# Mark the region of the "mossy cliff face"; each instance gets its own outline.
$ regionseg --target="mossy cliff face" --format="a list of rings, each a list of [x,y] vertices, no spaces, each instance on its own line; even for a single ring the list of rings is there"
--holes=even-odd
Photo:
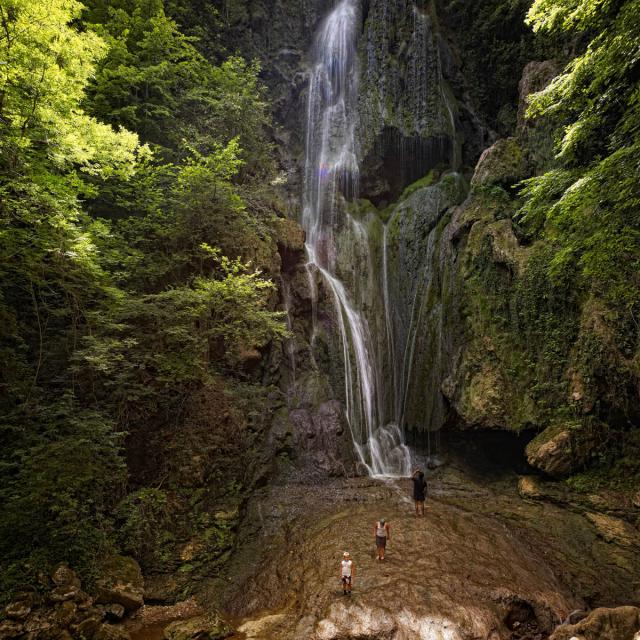
[[[525,67],[520,86],[520,105],[513,104],[515,132],[481,152],[475,171],[460,170],[470,181],[470,192],[455,171],[489,135],[472,115],[456,63],[455,48],[449,43],[431,3],[373,0],[362,4],[360,46],[360,88],[358,137],[362,200],[347,204],[337,231],[337,274],[368,322],[379,387],[385,388],[378,400],[383,420],[400,420],[411,432],[435,431],[446,425],[516,431],[552,427],[561,444],[552,449],[566,459],[543,462],[531,446],[530,460],[550,474],[574,473],[597,458],[602,443],[618,439],[618,428],[633,417],[633,406],[637,407],[638,370],[633,348],[623,344],[623,332],[598,299],[578,292],[569,275],[551,279],[549,268],[555,254],[553,243],[527,240],[518,223],[517,183],[553,165],[553,142],[548,123],[525,119],[527,94],[545,86],[559,69],[554,62],[532,62]],[[283,267],[281,298],[294,335],[281,357],[282,388],[288,390],[288,412],[302,410],[309,414],[297,421],[302,432],[332,411],[322,403],[345,400],[342,346],[333,296],[319,273],[306,269],[301,239]],[[274,91],[289,87],[283,92],[280,137],[289,154],[301,161],[307,51],[315,28],[328,7],[320,2],[290,9],[275,1],[272,11],[301,11],[289,36],[277,30],[267,44],[252,34]],[[287,461],[300,440],[293,425],[278,424],[277,450]],[[286,69],[277,59],[287,38],[298,47]],[[346,448],[338,445],[332,470],[345,464]],[[287,185],[291,193],[297,188],[292,178]]]
[[[416,2],[404,0],[373,0],[365,4],[363,13],[364,27],[360,45],[361,86],[359,110],[360,119],[359,136],[363,172],[362,193],[377,203],[396,199],[405,187],[439,164],[456,165],[459,157],[459,141],[456,134],[457,102],[443,74],[441,57],[451,58],[440,33],[434,4],[428,0]]]
[[[530,427],[544,432],[527,447],[528,461],[551,476],[562,477],[578,472],[629,446],[629,426],[637,417],[639,379],[636,350],[623,336],[629,335],[599,297],[580,290],[570,274],[556,275],[550,267],[557,251],[551,240],[527,241],[516,216],[520,205],[515,184],[550,165],[552,144],[546,123],[522,120],[514,137],[500,140],[482,154],[471,182],[471,191],[464,203],[446,212],[445,223],[432,250],[428,240],[412,233],[421,253],[440,257],[432,263],[430,281],[438,284],[427,298],[424,344],[438,344],[439,353],[447,354],[442,366],[431,351],[414,360],[412,377],[420,382],[427,405],[440,395],[446,409],[428,420],[406,421],[409,429],[437,429],[448,422],[460,428],[486,428],[518,431]],[[525,69],[520,98],[525,101],[528,89],[539,89],[549,80],[555,67],[552,63],[533,63]],[[406,263],[398,269],[403,283],[410,280],[413,269]]]

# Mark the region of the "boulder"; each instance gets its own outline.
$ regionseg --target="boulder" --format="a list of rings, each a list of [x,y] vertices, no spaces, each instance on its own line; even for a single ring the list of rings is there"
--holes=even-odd
[[[7,619],[0,622],[0,640],[9,640],[15,638],[17,638],[22,635],[24,628],[22,623],[16,620]]]
[[[72,601],[64,601],[56,609],[55,616],[56,620],[61,626],[66,627],[70,625],[76,617],[77,611],[77,605]]]
[[[62,630],[62,626],[57,623],[49,610],[43,609],[31,614],[24,623],[24,630],[26,637],[30,640],[56,638]]]
[[[105,609],[105,613],[107,617],[111,620],[117,621],[122,619],[125,615],[126,611],[123,605],[119,604],[110,604]]]
[[[144,582],[141,570],[137,562],[132,558],[115,555],[108,558],[104,563],[101,570],[101,576],[96,582],[97,603],[108,605],[117,604],[123,606],[127,612],[132,612],[144,605]]]
[[[77,637],[81,638],[92,639],[101,627],[102,623],[102,619],[96,615],[92,615],[81,622],[77,626]]]
[[[184,621],[178,621],[171,624],[164,630],[164,637],[168,640],[218,640],[227,638],[233,634],[232,629],[214,613],[194,618]]]
[[[565,477],[586,464],[590,458],[595,441],[593,433],[585,431],[577,431],[570,426],[561,423],[547,428],[532,440],[526,447],[526,454],[528,462],[534,467],[555,478],[561,478]]]
[[[80,590],[81,583],[76,573],[65,563],[59,563],[53,571],[51,577],[54,584],[58,587],[75,587]]]
[[[78,586],[70,585],[63,585],[55,587],[50,593],[49,596],[50,600],[56,603],[61,602],[77,599],[76,598],[80,595],[81,591]]]
[[[582,640],[634,640],[640,629],[640,609],[632,606],[625,606],[612,609],[606,608],[596,609],[583,620],[573,625],[562,625],[556,628],[549,640],[571,640],[575,638]]]
[[[525,156],[519,142],[514,138],[508,138],[499,140],[483,152],[477,164],[471,183],[472,188],[483,186],[492,186],[496,185],[505,187],[513,185],[527,176],[527,168]]]
[[[26,618],[31,611],[31,607],[29,603],[24,601],[17,601],[13,602],[6,606],[4,611],[6,616],[11,619],[16,620],[22,620]]]

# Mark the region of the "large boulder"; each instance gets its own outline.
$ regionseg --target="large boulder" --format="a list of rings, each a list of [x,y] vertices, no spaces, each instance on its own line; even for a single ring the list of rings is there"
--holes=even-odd
[[[164,637],[168,640],[219,640],[227,638],[233,634],[233,631],[217,614],[211,613],[206,615],[194,618],[184,621],[178,621],[171,624],[164,630]]]
[[[525,155],[518,141],[513,137],[499,140],[483,152],[477,164],[471,183],[472,188],[495,185],[505,187],[511,186],[523,179],[527,176],[527,167]]]
[[[584,431],[576,431],[571,425],[557,424],[546,429],[533,439],[526,447],[526,454],[528,463],[555,478],[565,477],[586,464],[590,458],[595,443],[594,434]]]
[[[625,606],[612,609],[600,608],[593,611],[588,617],[574,625],[569,624],[558,627],[550,637],[550,640],[635,640],[637,632],[640,631],[640,609],[632,606]]]
[[[71,586],[80,588],[81,584],[80,580],[75,572],[65,563],[59,563],[54,569],[51,575],[51,578],[56,587],[66,587]]]
[[[108,605],[118,604],[123,606],[128,613],[132,612],[140,608],[144,603],[144,582],[140,566],[133,558],[116,555],[108,557],[101,569],[100,577],[96,582],[96,603]]]

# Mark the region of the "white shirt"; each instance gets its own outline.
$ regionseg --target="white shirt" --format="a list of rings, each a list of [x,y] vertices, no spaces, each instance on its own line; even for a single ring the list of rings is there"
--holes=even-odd
[[[342,560],[341,564],[342,566],[342,576],[345,577],[351,577],[352,569],[352,561],[350,560]]]

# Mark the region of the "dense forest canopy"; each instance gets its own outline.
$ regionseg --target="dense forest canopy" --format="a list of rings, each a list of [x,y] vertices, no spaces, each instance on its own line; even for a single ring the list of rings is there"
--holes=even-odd
[[[167,497],[161,490],[132,486],[125,458],[125,440],[145,424],[159,430],[179,420],[186,398],[217,379],[231,387],[256,382],[246,361],[288,338],[284,317],[275,304],[278,270],[276,227],[284,215],[272,186],[280,166],[273,134],[272,107],[259,63],[230,50],[226,29],[242,3],[209,4],[179,0],[0,0],[0,563],[2,595],[36,582],[39,571],[65,559],[90,580],[101,555],[124,544],[117,527],[129,532],[127,551],[154,554],[144,545]],[[537,249],[518,295],[538,306],[530,324],[540,328],[542,306],[556,329],[565,321],[555,299],[590,301],[605,316],[620,357],[614,363],[602,361],[600,375],[614,377],[624,389],[631,388],[639,367],[640,280],[640,2],[636,0],[536,0],[532,4],[496,0],[475,5],[469,19],[495,31],[505,16],[522,30],[522,39],[496,42],[491,54],[500,73],[476,96],[495,128],[508,135],[516,125],[515,110],[500,110],[516,87],[530,41],[558,53],[560,74],[530,101],[529,117],[544,121],[556,143],[555,155],[509,194],[519,205],[515,218],[522,241]],[[620,407],[608,398],[602,417],[629,431],[640,414],[626,396]],[[460,13],[462,2],[451,2],[448,10]]]
[[[260,271],[262,255],[269,255],[271,213],[266,206],[256,213],[246,205],[244,195],[253,193],[255,179],[267,180],[273,167],[266,130],[269,117],[257,64],[230,56],[219,64],[208,63],[159,2],[81,3],[65,0],[47,3],[18,0],[0,4],[1,36],[0,104],[2,242],[0,312],[2,320],[2,400],[1,529],[4,589],[50,562],[66,557],[90,574],[93,559],[112,541],[111,509],[126,494],[127,480],[122,454],[123,435],[141,420],[161,422],[179,407],[185,394],[216,374],[241,375],[241,355],[285,334],[282,319],[267,305],[273,285]]]

